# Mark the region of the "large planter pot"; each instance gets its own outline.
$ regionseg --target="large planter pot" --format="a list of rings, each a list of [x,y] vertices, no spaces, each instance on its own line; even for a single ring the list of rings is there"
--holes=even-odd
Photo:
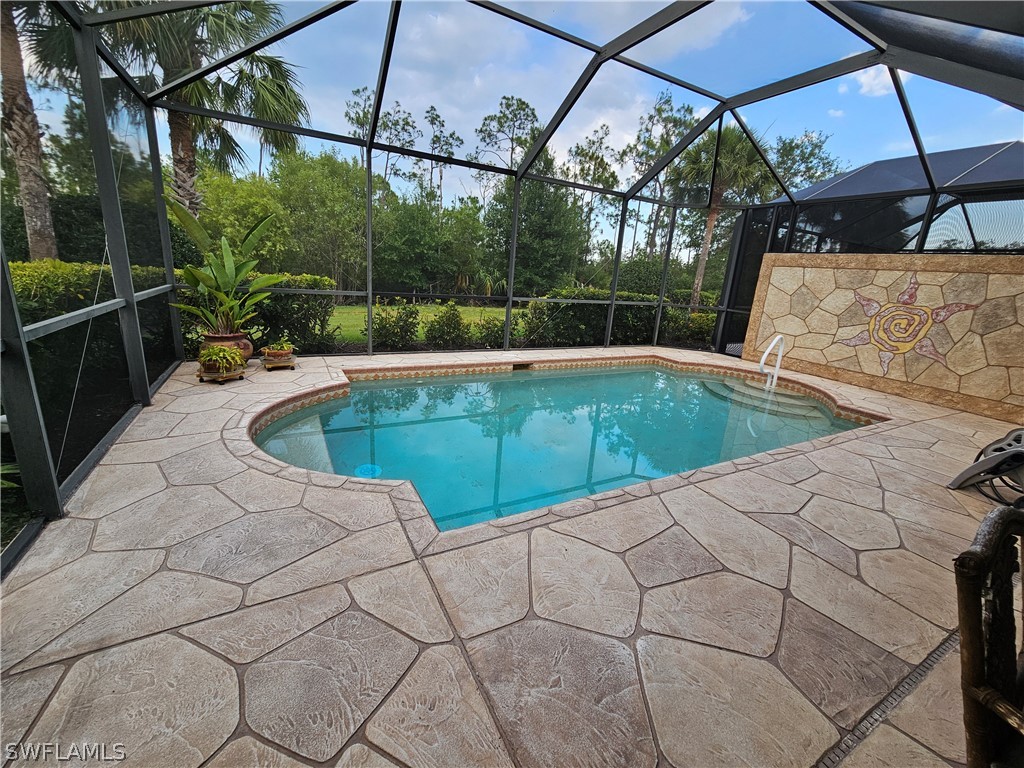
[[[204,334],[204,342],[200,345],[200,349],[212,346],[234,347],[239,349],[242,353],[245,360],[248,361],[252,356],[254,352],[254,347],[247,337],[246,333],[237,333],[233,334]]]

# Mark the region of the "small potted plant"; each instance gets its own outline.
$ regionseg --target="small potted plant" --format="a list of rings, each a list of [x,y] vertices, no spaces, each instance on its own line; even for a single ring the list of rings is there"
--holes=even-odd
[[[262,355],[262,361],[266,369],[270,370],[281,367],[287,367],[293,371],[295,367],[295,359],[293,354],[296,348],[288,337],[287,333],[284,333],[281,338],[274,342],[265,346],[260,350]]]
[[[199,350],[199,369],[196,375],[201,383],[207,380],[216,381],[220,384],[229,379],[235,378],[242,379],[244,375],[245,365],[245,359],[240,348],[212,345]]]
[[[233,248],[226,238],[221,238],[218,251],[214,240],[196,218],[183,205],[166,196],[169,211],[176,217],[190,237],[204,254],[205,266],[199,268],[189,265],[184,268],[183,277],[186,283],[208,302],[208,306],[195,307],[183,304],[172,305],[196,316],[205,338],[201,348],[213,345],[238,347],[246,361],[253,355],[253,346],[247,337],[247,323],[256,316],[255,307],[272,295],[264,289],[282,280],[281,275],[264,275],[246,282],[250,274],[258,266],[258,260],[249,258],[266,231],[272,216],[264,217],[247,232],[239,245]]]

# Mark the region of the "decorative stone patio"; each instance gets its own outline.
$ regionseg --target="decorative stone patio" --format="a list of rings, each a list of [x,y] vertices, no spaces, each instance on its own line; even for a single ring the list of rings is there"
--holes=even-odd
[[[251,365],[245,381],[200,386],[184,364],[130,426],[68,504],[68,518],[51,524],[2,585],[2,742],[123,743],[127,766],[656,766],[814,765],[951,635],[956,623],[952,562],[992,505],[977,494],[947,491],[943,484],[1011,424],[800,374],[785,379],[829,394],[840,407],[889,419],[846,433],[439,535],[410,483],[348,479],[286,466],[255,448],[246,428],[272,401],[402,367],[660,357],[675,364],[754,366],[709,355],[657,347],[605,350],[495,352],[300,359],[297,371],[264,372]],[[957,653],[954,649],[844,761],[843,766],[941,766],[964,761]]]

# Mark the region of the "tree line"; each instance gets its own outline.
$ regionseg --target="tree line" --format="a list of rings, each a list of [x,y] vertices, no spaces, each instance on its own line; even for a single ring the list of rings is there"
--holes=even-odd
[[[330,277],[340,291],[366,288],[366,149],[306,151],[295,133],[256,129],[259,151],[256,171],[250,171],[237,132],[241,126],[171,111],[168,115],[170,147],[164,185],[214,232],[238,236],[261,214],[275,213],[275,226],[262,247],[263,271],[309,272]],[[514,200],[511,176],[476,172],[474,188],[459,197],[445,188],[446,156],[455,156],[468,140],[448,128],[439,109],[431,105],[420,120],[394,101],[381,111],[376,140],[397,150],[374,152],[372,193],[374,290],[491,296],[506,292]],[[698,304],[702,287],[719,287],[735,214],[727,205],[762,201],[782,193],[744,129],[728,122],[701,135],[642,192],[661,203],[635,203],[629,208],[619,288],[657,293],[673,202],[711,207],[679,210],[668,288]],[[13,64],[4,59],[4,125],[22,128],[5,131],[3,201],[23,212],[28,258],[52,258],[59,255],[43,236],[51,202],[94,186],[84,116],[76,91],[70,30],[37,3],[3,3],[4,45],[26,45],[37,64],[39,85],[59,88],[68,94],[64,131],[48,133],[37,148],[24,138],[36,116],[26,81],[8,76]],[[609,287],[620,201],[610,195],[526,179],[521,186],[514,293],[539,296],[556,289]],[[196,61],[208,60],[257,39],[281,22],[281,7],[265,0],[185,10],[114,26],[111,48],[140,71],[154,72],[142,86],[151,89],[189,72]],[[607,189],[618,189],[641,175],[699,122],[691,105],[675,103],[667,91],[638,120],[636,135],[623,147],[612,147],[609,126],[601,125],[560,159],[547,149],[539,152],[530,173]],[[295,72],[283,59],[259,52],[176,93],[172,99],[287,124],[304,125],[310,116]],[[534,107],[515,95],[504,95],[476,129],[470,160],[515,169],[543,129]],[[827,135],[810,133],[778,139],[763,148],[787,183],[797,188],[836,174],[842,167],[826,148]],[[148,156],[123,146],[112,136],[112,150],[120,162],[122,189],[133,188],[124,175],[138,172],[137,197],[145,200]],[[357,138],[367,138],[376,94],[362,87],[347,101],[344,114]],[[400,154],[423,141],[441,158],[425,161]],[[133,106],[112,95],[107,102],[125,120],[133,119]]]

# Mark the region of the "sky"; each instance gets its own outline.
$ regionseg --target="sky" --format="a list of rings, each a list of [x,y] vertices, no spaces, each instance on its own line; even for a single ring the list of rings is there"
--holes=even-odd
[[[542,123],[547,123],[592,56],[589,51],[465,2],[415,0],[403,3],[385,95],[385,107],[400,103],[428,133],[423,115],[431,104],[465,143],[455,154],[466,158],[478,145],[474,131],[485,115],[496,112],[501,95],[516,95],[533,105]],[[718,0],[628,51],[625,55],[725,97],[868,50],[868,45],[803,0]],[[745,123],[767,142],[812,131],[830,134],[826,147],[849,169],[877,160],[912,154],[915,149],[887,70],[879,66],[740,109]],[[375,87],[390,4],[381,0],[361,0],[267,49],[294,65],[311,112],[310,127],[342,134],[352,133],[343,112],[354,88]],[[700,117],[716,102],[613,61],[605,64],[556,132],[549,146],[561,160],[571,147],[603,124],[609,126],[612,145],[620,149],[635,136],[640,115],[651,109],[660,91],[671,91],[674,103],[689,103]],[[926,149],[931,152],[1024,138],[1023,113],[984,96],[904,73],[904,85]],[[601,46],[669,3],[663,2],[557,2],[518,0],[505,5]],[[478,191],[469,173],[452,168],[446,175],[446,196]],[[315,2],[284,2],[285,21],[295,20],[322,6]],[[242,143],[255,170],[259,147],[247,130]],[[305,148],[316,153],[325,144],[305,139]],[[620,168],[624,189],[633,168]],[[170,150],[161,120],[162,152]],[[59,114],[50,98],[48,123]],[[429,150],[428,134],[415,147]],[[339,145],[343,154],[354,150]]]

